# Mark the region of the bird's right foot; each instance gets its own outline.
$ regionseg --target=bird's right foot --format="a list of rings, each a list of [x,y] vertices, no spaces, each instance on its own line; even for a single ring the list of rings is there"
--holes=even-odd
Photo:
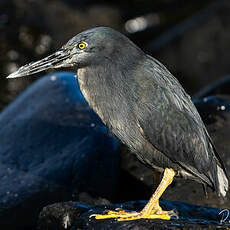
[[[147,204],[143,209],[141,212],[127,212],[122,210],[116,211],[110,211],[106,214],[94,214],[89,217],[95,216],[96,219],[116,219],[119,221],[125,221],[141,219],[157,219],[170,220],[172,216],[174,216],[178,217],[176,213],[173,211],[163,211],[159,204],[159,199],[165,190],[171,183],[175,174],[174,170],[166,168],[164,174],[163,178],[161,182],[153,195]]]
[[[123,210],[118,210],[120,211],[110,211],[106,214],[94,214],[89,217],[91,217],[95,216],[95,219],[99,220],[108,219],[115,219],[118,221],[128,221],[140,219],[155,219],[170,220],[172,216],[177,216],[174,211],[163,211],[159,212],[156,210],[148,214],[140,212],[127,212]]]

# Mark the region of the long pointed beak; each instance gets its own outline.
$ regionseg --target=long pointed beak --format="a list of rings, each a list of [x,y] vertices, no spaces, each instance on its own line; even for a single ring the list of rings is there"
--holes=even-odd
[[[25,76],[33,74],[49,69],[53,68],[66,67],[71,66],[70,62],[70,58],[71,54],[70,50],[68,50],[63,48],[53,54],[45,58],[35,62],[33,62],[23,66],[16,71],[9,75],[7,78],[16,78]]]

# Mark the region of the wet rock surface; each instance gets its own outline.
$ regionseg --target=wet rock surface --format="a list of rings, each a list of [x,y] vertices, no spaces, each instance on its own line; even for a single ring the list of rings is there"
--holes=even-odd
[[[226,217],[227,210],[223,211],[219,209],[208,208],[186,204],[177,202],[163,201],[159,204],[166,210],[177,210],[180,216],[179,219],[173,218],[169,221],[157,220],[148,220],[126,221],[121,222],[114,220],[97,220],[91,215],[104,213],[104,210],[113,210],[120,208],[131,211],[140,211],[146,203],[146,201],[137,201],[133,202],[129,202],[115,205],[100,205],[88,206],[75,202],[58,203],[48,206],[42,210],[39,217],[38,226],[38,230],[53,229],[63,230],[68,229],[74,230],[79,229],[109,229],[149,229],[204,229],[202,228],[214,229],[218,228],[227,229],[230,225],[230,217]]]
[[[41,79],[32,86],[21,95],[0,114],[0,201],[0,229],[24,229],[27,227],[35,226],[38,215],[42,207],[55,202],[74,199],[81,200],[88,199],[87,194],[98,197],[102,197],[106,199],[111,199],[115,195],[118,181],[118,148],[117,141],[108,134],[107,130],[95,114],[87,105],[78,88],[77,82],[73,74],[65,73],[47,76]]]

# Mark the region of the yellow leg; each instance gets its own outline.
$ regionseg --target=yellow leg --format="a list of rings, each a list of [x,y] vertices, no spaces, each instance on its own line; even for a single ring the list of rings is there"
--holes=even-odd
[[[170,185],[173,180],[175,173],[173,169],[170,169],[166,168],[161,182],[155,192],[152,196],[147,204],[140,213],[136,212],[126,212],[122,210],[120,211],[110,211],[106,214],[105,215],[95,214],[90,216],[95,216],[96,219],[106,219],[115,218],[119,221],[126,221],[140,219],[161,219],[168,220],[173,216],[176,214],[172,211],[163,211],[159,205],[159,199],[168,186]]]

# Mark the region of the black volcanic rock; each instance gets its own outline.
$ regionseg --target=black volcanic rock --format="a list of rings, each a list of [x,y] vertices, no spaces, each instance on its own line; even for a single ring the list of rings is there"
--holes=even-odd
[[[89,217],[93,214],[100,214],[104,212],[104,210],[114,210],[117,208],[133,211],[140,211],[146,203],[146,201],[136,201],[134,202],[130,202],[114,205],[106,205],[86,206],[79,203],[73,202],[58,203],[45,207],[40,214],[39,218],[38,227],[39,230],[53,230],[51,229],[62,230],[68,229],[75,230],[81,229],[108,230],[112,229],[115,230],[138,229],[136,230],[149,229],[208,229],[215,229],[218,227],[224,229],[230,228],[230,217],[226,217],[228,211],[217,209],[209,208],[191,205],[183,203],[166,201],[161,201],[161,206],[166,210],[176,209],[180,215],[179,219],[174,218],[169,221],[159,220],[145,220],[127,221],[119,222],[113,219],[101,220],[97,220],[93,217]]]
[[[39,213],[42,207],[55,202],[74,199],[79,200],[84,193],[97,198],[101,197],[111,199],[116,193],[118,173],[118,168],[117,141],[108,134],[107,130],[95,114],[88,106],[81,94],[79,90],[77,82],[73,74],[65,73],[46,76],[38,81],[30,87],[23,93],[0,114],[0,225],[0,229],[19,229],[35,225]]]

